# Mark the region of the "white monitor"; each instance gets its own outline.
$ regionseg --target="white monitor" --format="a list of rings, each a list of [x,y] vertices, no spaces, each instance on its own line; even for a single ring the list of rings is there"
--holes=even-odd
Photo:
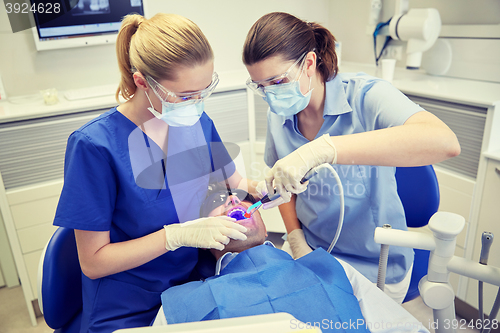
[[[32,29],[36,47],[38,51],[63,48],[82,47],[103,44],[111,44],[116,42],[116,37],[121,25],[122,20],[125,15],[133,13],[144,14],[143,0],[63,0],[58,2],[63,6],[58,10],[64,10],[64,14],[45,22],[41,22],[48,16],[38,16],[38,13],[34,13],[35,25]],[[38,0],[30,0],[33,5]],[[53,12],[58,8],[52,8]]]

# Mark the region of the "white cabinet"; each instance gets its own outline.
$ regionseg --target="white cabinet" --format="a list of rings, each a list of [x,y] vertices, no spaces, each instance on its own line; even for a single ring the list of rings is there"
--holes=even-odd
[[[68,136],[75,130],[107,109],[92,110],[49,117],[33,118],[15,121],[5,121],[0,123],[0,211],[6,230],[32,324],[37,325],[33,303],[38,297],[37,292],[37,274],[40,257],[44,247],[56,228],[52,225],[63,182],[64,155]]]
[[[472,260],[479,261],[481,249],[481,236],[484,231],[492,232],[494,235],[494,240],[490,250],[488,265],[496,266],[500,268],[500,179],[500,153],[498,159],[488,159],[487,162],[484,185],[482,193],[482,201],[480,204],[479,215],[477,223],[477,231],[474,244]],[[498,287],[484,283],[484,307],[486,314],[490,311],[497,293]],[[476,307],[478,304],[478,281],[469,279],[468,284],[466,302]]]

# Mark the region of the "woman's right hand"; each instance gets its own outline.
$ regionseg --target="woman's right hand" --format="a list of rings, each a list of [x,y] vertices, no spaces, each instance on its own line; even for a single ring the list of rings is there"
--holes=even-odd
[[[277,161],[271,169],[267,173],[265,180],[268,191],[275,189],[281,195],[287,191],[296,194],[306,191],[308,182],[301,183],[303,178],[309,170],[324,163],[335,164],[337,160],[337,152],[330,135],[326,134],[310,142],[303,145],[288,155]]]
[[[290,201],[292,193],[286,191],[281,194],[279,198],[276,199],[262,205],[263,210],[264,209],[268,209],[276,207],[284,203],[288,203]],[[256,187],[256,192],[260,195],[260,199],[261,199],[266,195],[268,194],[266,185],[265,181],[260,181]]]
[[[235,219],[225,216],[212,217],[202,218],[182,223],[177,223],[164,226],[166,238],[165,248],[169,251],[173,251],[180,247],[194,247],[199,248],[223,250],[225,246],[229,243],[230,239],[241,240],[246,240],[247,236],[244,233],[248,230],[244,226],[234,223]]]

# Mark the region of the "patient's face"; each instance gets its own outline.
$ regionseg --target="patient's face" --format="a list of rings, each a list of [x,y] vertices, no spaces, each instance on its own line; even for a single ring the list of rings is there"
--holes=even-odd
[[[252,247],[263,244],[267,236],[266,229],[259,211],[257,211],[249,218],[236,221],[238,223],[246,227],[248,231],[244,234],[248,237],[245,241],[231,239],[229,243],[225,247],[224,252],[241,252]],[[227,198],[225,203],[210,212],[208,216],[227,216],[235,210],[242,210],[243,214],[253,203],[246,201],[242,202],[237,196],[233,195]]]

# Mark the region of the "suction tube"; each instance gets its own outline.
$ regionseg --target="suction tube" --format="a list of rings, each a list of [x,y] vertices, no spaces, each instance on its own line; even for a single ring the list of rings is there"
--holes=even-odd
[[[343,226],[345,206],[344,201],[344,192],[342,184],[340,179],[335,169],[329,164],[323,164],[318,167],[321,167],[323,166],[328,168],[334,176],[335,180],[336,179],[339,190],[340,208],[339,219],[336,232],[334,237],[327,251],[330,254],[332,250],[336,244],[340,235]]]
[[[301,181],[301,184],[313,177],[317,173],[320,168],[328,168],[333,175],[337,183],[339,190],[340,210],[338,223],[336,232],[332,241],[327,251],[329,254],[336,244],[340,235],[343,226],[345,206],[344,201],[344,192],[342,184],[337,172],[330,164],[324,163],[310,170],[304,177]]]

